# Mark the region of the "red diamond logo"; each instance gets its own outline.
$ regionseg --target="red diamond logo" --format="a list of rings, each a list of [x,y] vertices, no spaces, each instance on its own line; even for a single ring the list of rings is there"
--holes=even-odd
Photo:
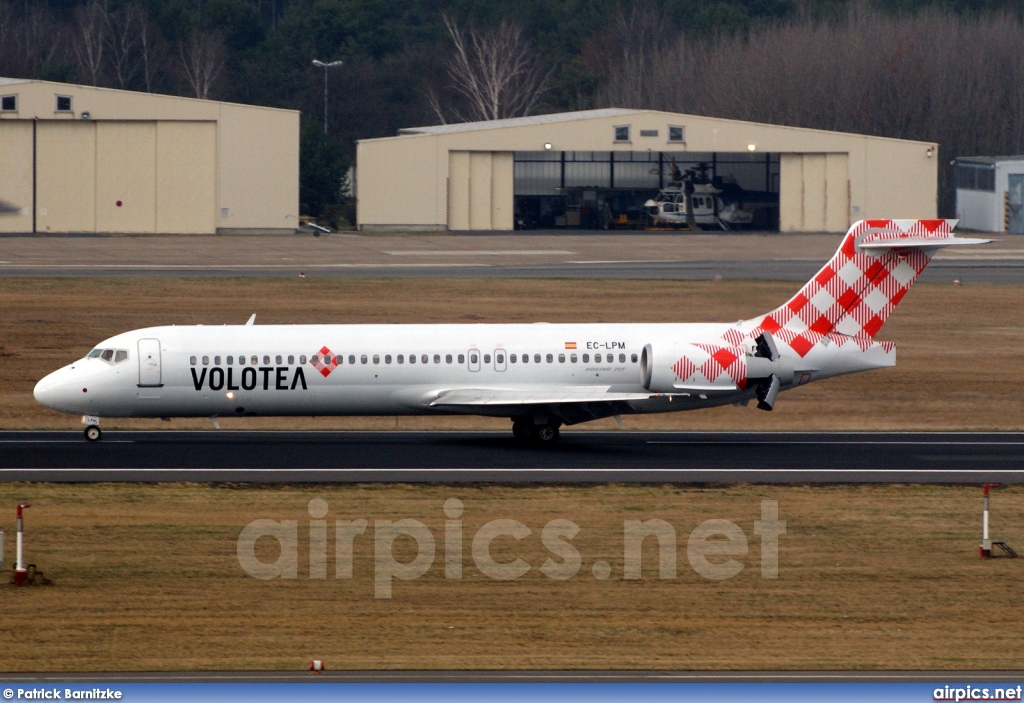
[[[309,363],[320,372],[322,376],[327,377],[338,364],[337,358],[328,347],[323,346],[316,355],[311,356]]]

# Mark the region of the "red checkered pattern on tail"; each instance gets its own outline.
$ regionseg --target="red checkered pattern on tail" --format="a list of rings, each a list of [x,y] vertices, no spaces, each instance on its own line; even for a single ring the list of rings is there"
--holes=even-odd
[[[765,329],[787,344],[802,357],[825,336],[840,345],[852,341],[865,349],[929,261],[932,254],[918,248],[858,251],[858,243],[907,238],[945,239],[950,237],[950,224],[945,220],[863,220],[851,227],[833,258],[787,303],[755,321],[756,329],[747,336],[755,336]],[[731,329],[722,336],[727,341],[736,345],[737,330]]]
[[[337,357],[333,355],[328,347],[324,346],[319,350],[318,354],[311,357],[309,363],[320,372],[322,376],[326,377],[337,367]]]

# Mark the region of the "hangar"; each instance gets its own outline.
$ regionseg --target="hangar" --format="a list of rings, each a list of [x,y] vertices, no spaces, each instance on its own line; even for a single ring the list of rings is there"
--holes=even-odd
[[[189,234],[226,232],[247,233],[293,232],[297,224],[299,165],[299,113],[295,111],[42,81],[0,78],[0,198],[15,211],[0,218],[0,233],[160,233]]]
[[[937,216],[937,144],[647,110],[611,108],[489,121],[402,129],[397,136],[357,142],[357,215],[361,231],[416,230],[508,230],[541,226],[588,228],[610,224],[594,216],[601,201],[622,211],[613,222],[631,222],[630,208],[633,212],[672,178],[673,168],[705,168],[711,177],[733,183],[773,205],[774,220],[759,224],[788,232],[845,231],[851,222],[863,218],[929,218]]]

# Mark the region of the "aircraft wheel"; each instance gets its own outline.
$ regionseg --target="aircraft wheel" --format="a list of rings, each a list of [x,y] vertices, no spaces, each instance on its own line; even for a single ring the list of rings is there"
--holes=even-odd
[[[513,420],[513,434],[516,439],[522,442],[525,442],[530,440],[533,433],[533,426],[525,420]]]
[[[551,423],[546,425],[541,425],[536,427],[534,433],[536,440],[543,445],[551,445],[557,442],[559,435],[559,428]]]
[[[95,425],[90,425],[85,428],[84,433],[85,437],[88,441],[93,442],[98,441],[101,437],[101,431],[99,427]]]

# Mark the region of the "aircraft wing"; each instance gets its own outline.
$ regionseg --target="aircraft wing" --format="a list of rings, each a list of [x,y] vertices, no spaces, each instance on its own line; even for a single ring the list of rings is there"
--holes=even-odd
[[[523,406],[583,403],[608,403],[643,400],[649,399],[659,394],[647,392],[635,393],[610,391],[608,386],[555,386],[535,389],[469,388],[465,388],[442,391],[436,399],[429,404],[433,406]]]

